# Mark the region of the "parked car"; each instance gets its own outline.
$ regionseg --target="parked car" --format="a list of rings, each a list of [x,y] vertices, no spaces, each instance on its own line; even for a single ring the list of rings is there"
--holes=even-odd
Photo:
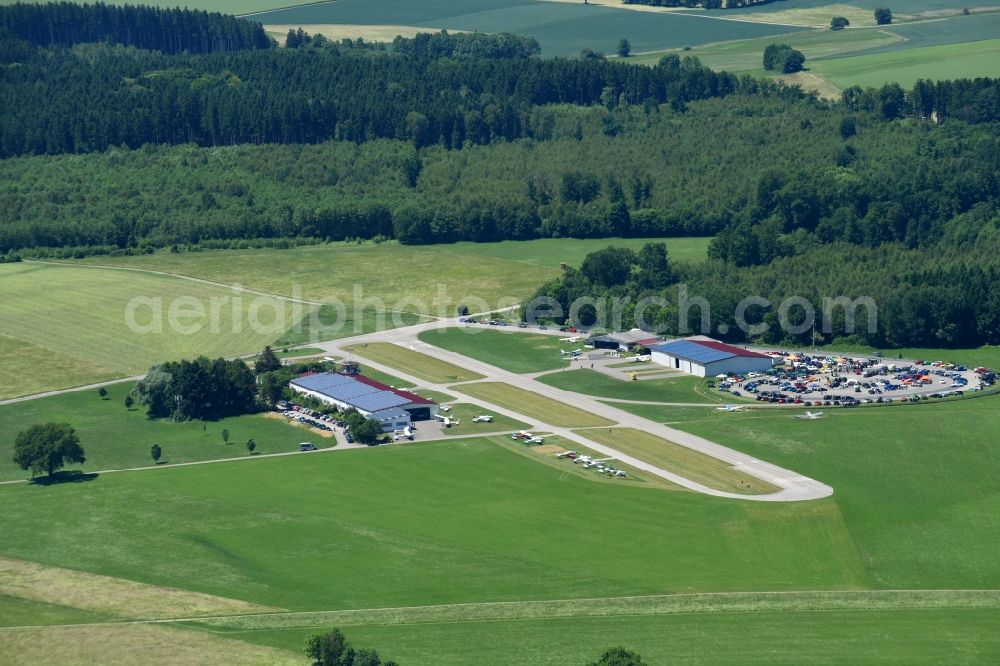
[[[302,452],[310,451],[314,451],[318,450],[314,444],[310,442],[304,442],[299,444],[299,451]]]

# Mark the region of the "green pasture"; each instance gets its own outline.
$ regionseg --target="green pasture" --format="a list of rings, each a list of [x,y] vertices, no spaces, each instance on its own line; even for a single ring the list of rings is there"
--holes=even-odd
[[[703,387],[703,380],[692,376],[682,375],[665,378],[630,380],[626,378],[617,379],[587,367],[563,372],[557,372],[539,376],[537,380],[553,387],[608,399],[653,401],[657,402],[700,403],[710,404],[719,401],[712,397],[708,397],[708,390]]]
[[[0,335],[0,368],[0,400],[37,393],[44,390],[61,387],[81,386],[121,377],[125,374],[119,370],[55,351],[4,335]]]
[[[548,424],[560,427],[582,427],[612,425],[608,420],[564,403],[531,391],[500,382],[482,382],[451,387],[455,390]]]
[[[166,1],[150,0],[141,4],[172,8],[180,6],[190,9],[231,14],[244,14],[310,3],[293,0],[186,0],[182,3]],[[137,3],[128,0],[105,0],[105,4],[114,5],[133,5]],[[0,0],[0,5],[10,5],[23,0]],[[41,3],[52,2],[56,0],[34,0]]]
[[[247,457],[246,441],[252,437],[256,443],[256,455],[297,451],[298,442],[311,440],[330,446],[335,440],[322,440],[304,428],[286,425],[285,420],[253,415],[225,419],[215,422],[176,422],[147,419],[144,408],[137,405],[128,412],[123,405],[124,395],[133,387],[131,382],[109,385],[107,399],[102,401],[96,389],[70,393],[0,406],[0,480],[27,479],[30,475],[12,462],[16,434],[35,424],[49,421],[66,422],[76,429],[87,458],[85,465],[66,468],[88,471],[153,466],[149,448],[156,442],[162,447],[161,464],[215,459]],[[224,429],[231,433],[228,445],[221,437]]]
[[[557,336],[516,331],[504,332],[478,325],[436,329],[421,332],[418,336],[421,341],[516,373],[528,373],[565,368],[569,363],[569,357],[563,355],[560,351],[569,351],[581,348],[582,342],[572,344],[561,342]]]

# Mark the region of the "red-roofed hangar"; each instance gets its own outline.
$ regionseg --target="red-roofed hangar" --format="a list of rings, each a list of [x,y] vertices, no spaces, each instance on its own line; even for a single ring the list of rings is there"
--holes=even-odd
[[[773,361],[771,357],[707,338],[698,337],[677,340],[650,347],[652,361],[663,366],[701,377],[711,377],[722,374],[744,374],[750,372],[764,372],[772,367]]]

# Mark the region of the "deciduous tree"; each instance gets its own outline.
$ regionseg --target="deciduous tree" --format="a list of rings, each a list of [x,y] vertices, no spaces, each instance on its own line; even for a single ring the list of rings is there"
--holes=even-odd
[[[17,435],[15,442],[14,462],[22,469],[31,471],[32,476],[44,473],[50,476],[66,464],[84,464],[85,455],[75,431],[69,424],[50,422],[33,426]]]

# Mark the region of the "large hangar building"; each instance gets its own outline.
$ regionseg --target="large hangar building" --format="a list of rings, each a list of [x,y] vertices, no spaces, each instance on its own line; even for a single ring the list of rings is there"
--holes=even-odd
[[[297,392],[311,396],[325,403],[334,405],[343,410],[354,408],[363,415],[381,421],[384,431],[389,432],[409,426],[412,421],[431,420],[438,412],[438,405],[433,401],[410,392],[396,389],[359,374],[342,374],[328,372],[315,374],[307,374],[290,381],[290,387]]]
[[[771,357],[714,340],[700,337],[676,340],[651,347],[651,360],[663,366],[701,377],[711,377],[722,374],[744,374],[750,372],[764,372],[772,367],[774,361]]]

